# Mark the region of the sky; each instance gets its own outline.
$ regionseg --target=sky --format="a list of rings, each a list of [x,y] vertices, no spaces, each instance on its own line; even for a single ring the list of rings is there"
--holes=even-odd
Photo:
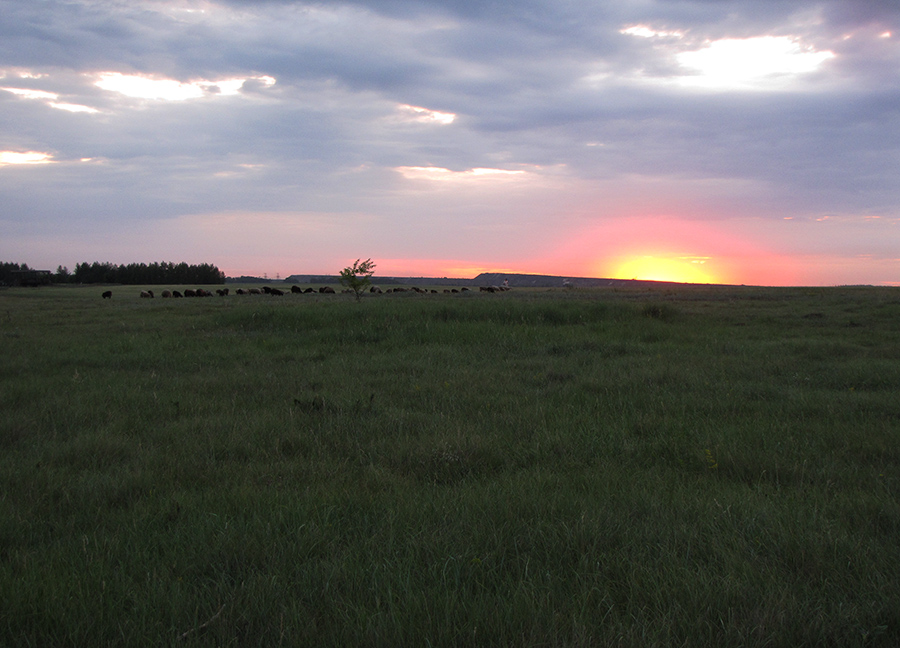
[[[48,270],[96,261],[120,264],[161,261],[215,264],[228,275],[334,274],[359,258],[376,262],[376,276],[473,277],[482,271],[757,285],[900,285],[900,4],[895,0],[414,0],[144,0],[0,0],[0,260]]]

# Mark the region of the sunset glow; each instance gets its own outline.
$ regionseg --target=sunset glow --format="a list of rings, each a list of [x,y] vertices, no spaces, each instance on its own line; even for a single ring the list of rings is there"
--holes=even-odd
[[[704,267],[708,259],[702,258],[680,257],[661,257],[648,255],[634,258],[624,262],[614,272],[612,278],[649,280],[685,283],[720,283],[719,279],[710,274]]]

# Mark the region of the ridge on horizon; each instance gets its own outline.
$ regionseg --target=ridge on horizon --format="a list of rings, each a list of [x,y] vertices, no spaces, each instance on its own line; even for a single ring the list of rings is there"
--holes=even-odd
[[[635,279],[621,279],[597,277],[578,277],[558,275],[497,272],[483,272],[472,278],[435,277],[417,276],[383,276],[377,275],[372,277],[373,284],[401,284],[416,283],[428,285],[481,286],[499,285],[505,281],[509,282],[510,287],[583,287],[656,285],[719,285],[717,284],[695,284],[687,282]],[[233,283],[270,282],[287,283],[333,284],[341,282],[338,274],[297,273],[278,279],[250,276],[226,277],[226,282]]]

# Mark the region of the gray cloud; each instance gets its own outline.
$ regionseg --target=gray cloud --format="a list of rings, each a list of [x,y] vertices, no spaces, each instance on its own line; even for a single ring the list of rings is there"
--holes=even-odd
[[[839,213],[897,218],[900,84],[898,80],[900,11],[894,2],[713,0],[608,3],[531,0],[522,3],[461,1],[255,2],[235,0],[209,5],[182,3],[41,2],[2,0],[0,4],[0,86],[57,94],[57,103],[93,108],[97,113],[66,111],[45,100],[0,90],[0,150],[49,152],[57,164],[28,168],[0,167],[0,197],[8,207],[0,217],[0,233],[46,227],[87,227],[228,210],[371,212],[382,228],[409,227],[417,219],[401,212],[432,204],[432,198],[409,197],[394,167],[436,166],[456,171],[488,167],[562,176],[587,185],[625,178],[667,179],[673,204],[679,183],[713,182],[755,187],[756,195],[734,189],[735,214],[754,210],[759,218]],[[803,46],[836,53],[821,69],[777,90],[720,90],[685,87],[678,54],[721,38],[746,38],[765,35],[799,37]],[[166,102],[127,97],[94,85],[101,72],[152,75],[188,82],[248,78],[240,92],[228,96],[206,85],[201,98]],[[501,225],[503,207],[442,197],[441,222],[471,222],[475,203]],[[452,124],[417,123],[397,108],[405,104],[456,115]],[[649,38],[620,33],[634,24],[669,33]],[[252,78],[264,75],[277,79],[273,86]],[[463,255],[458,244],[445,255]]]

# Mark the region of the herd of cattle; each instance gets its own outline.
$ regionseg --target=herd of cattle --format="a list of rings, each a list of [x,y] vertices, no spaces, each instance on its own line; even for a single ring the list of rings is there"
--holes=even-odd
[[[260,288],[238,289],[233,292],[238,295],[259,295],[266,294],[274,296],[284,296],[286,292],[305,294],[309,293],[332,294],[336,293],[335,289],[329,286],[323,286],[317,290],[310,287],[304,289],[293,284],[289,292],[267,286]],[[164,298],[212,297],[214,293],[201,288],[196,289],[186,289],[183,293],[177,290],[163,290],[159,295]],[[368,290],[372,294],[413,292],[425,294],[432,293],[436,294],[440,292],[435,289],[428,290],[417,287],[406,288],[402,287],[384,289],[374,286]],[[482,292],[500,292],[510,290],[508,285],[501,286],[483,286],[478,288]],[[453,293],[470,292],[468,287],[443,289],[442,293]],[[221,297],[227,297],[230,293],[229,288],[215,289],[215,294]],[[140,298],[155,298],[155,293],[151,290],[140,291]],[[112,291],[108,290],[102,293],[102,299],[112,299]],[[343,293],[353,293],[348,288]]]

